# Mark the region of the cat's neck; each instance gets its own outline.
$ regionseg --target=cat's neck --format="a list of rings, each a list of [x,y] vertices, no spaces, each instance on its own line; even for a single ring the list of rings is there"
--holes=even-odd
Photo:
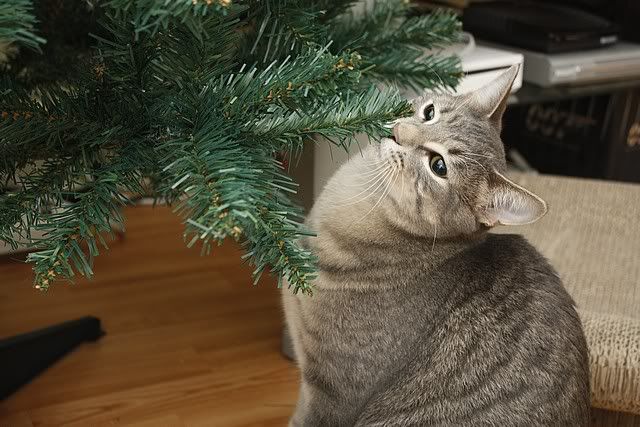
[[[392,221],[385,210],[377,208],[368,215],[365,221],[359,221],[357,217],[337,208],[331,213],[325,210],[321,215],[316,211],[309,216],[308,226],[318,235],[307,240],[307,244],[317,257],[321,270],[344,271],[368,270],[373,264],[390,265],[396,263],[400,266],[407,260],[415,261],[425,273],[432,269],[437,269],[441,265],[458,254],[482,242],[486,236],[486,231],[481,231],[472,235],[449,237],[439,237],[432,234],[418,234],[403,227]],[[318,285],[325,285],[327,281]]]

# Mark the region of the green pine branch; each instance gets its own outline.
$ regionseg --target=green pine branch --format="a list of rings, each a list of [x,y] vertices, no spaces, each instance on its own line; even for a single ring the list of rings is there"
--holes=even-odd
[[[422,88],[454,86],[460,72],[455,58],[422,57],[421,48],[439,46],[454,40],[459,24],[449,15],[407,18],[408,5],[403,2],[375,3],[373,11],[359,17],[342,18],[352,2],[274,0],[157,2],[149,0],[111,0],[103,3],[92,56],[79,62],[80,69],[58,87],[25,87],[12,75],[6,77],[0,88],[0,184],[6,187],[0,195],[0,239],[13,244],[27,240],[39,250],[28,257],[34,265],[36,287],[47,289],[55,279],[92,274],[92,263],[113,224],[121,222],[120,210],[133,197],[144,192],[144,182],[151,177],[156,195],[170,201],[184,220],[187,245],[201,244],[205,253],[228,238],[236,239],[246,250],[245,258],[254,264],[256,281],[266,270],[287,281],[295,292],[311,292],[315,268],[313,255],[296,244],[300,237],[309,234],[302,226],[302,211],[289,199],[298,189],[275,159],[279,152],[299,152],[304,142],[319,134],[345,148],[358,132],[376,138],[387,133],[387,123],[410,113],[410,107],[393,89],[379,90],[373,83],[381,81]],[[45,232],[43,239],[33,239],[33,231]]]
[[[452,42],[457,41],[460,33],[461,25],[456,15],[448,12],[437,11],[430,14],[409,17],[408,13],[411,9],[411,5],[403,0],[377,0],[360,13],[352,12],[337,18],[331,36],[336,42],[336,48],[358,50],[362,55],[377,54],[391,49],[412,47],[420,49],[428,49],[444,47]]]
[[[421,53],[413,50],[407,50],[403,55],[401,51],[391,51],[369,59],[369,67],[367,72],[371,78],[399,86],[409,87],[421,93],[424,89],[446,88],[454,88],[461,77],[460,62],[456,56],[444,57],[429,55],[425,56]]]
[[[192,154],[183,153],[167,172],[178,178],[171,187],[182,190],[183,195],[176,209],[186,220],[185,236],[189,246],[201,241],[205,253],[209,252],[211,243],[220,243],[230,237],[241,242],[247,250],[246,258],[251,259],[256,267],[254,273],[256,283],[267,268],[281,278],[285,277],[295,290],[309,291],[311,287],[310,281],[313,276],[313,257],[309,252],[299,248],[295,242],[298,237],[305,234],[301,226],[301,211],[290,202],[286,194],[295,192],[295,187],[290,178],[282,173],[276,161],[264,155],[258,155],[230,140],[219,141],[200,140],[194,143]]]
[[[93,258],[99,254],[98,244],[107,249],[106,236],[113,235],[113,225],[121,226],[124,222],[120,212],[122,206],[129,200],[123,190],[137,193],[141,192],[139,169],[148,159],[138,156],[141,152],[136,149],[134,143],[125,148],[129,154],[125,156],[114,154],[104,156],[102,164],[93,166],[89,178],[76,176],[79,189],[68,188],[64,193],[73,197],[72,201],[61,205],[40,216],[33,228],[44,233],[44,237],[33,242],[38,251],[29,254],[27,261],[32,262],[35,275],[34,286],[38,289],[47,290],[54,280],[61,278],[73,278],[76,272],[89,277],[93,274]]]
[[[113,13],[116,20],[122,21],[127,20],[132,24],[136,41],[141,34],[147,33],[153,35],[162,30],[167,30],[172,24],[180,23],[196,38],[203,42],[207,35],[202,19],[215,14],[237,13],[245,7],[236,5],[232,0],[176,0],[160,2],[153,0],[108,0],[104,7]]]
[[[331,35],[335,47],[342,50],[357,51],[363,58],[363,69],[369,78],[412,88],[419,91],[426,89],[454,87],[461,76],[459,60],[455,56],[445,57],[433,54],[439,49],[458,40],[461,27],[459,20],[454,14],[446,12],[436,12],[426,15],[409,17],[407,13],[411,7],[405,0],[376,0],[370,7],[359,14],[352,12],[337,18],[334,23],[334,29]]]
[[[407,103],[400,99],[396,92],[391,89],[380,91],[372,87],[366,92],[336,96],[328,102],[305,114],[298,111],[283,111],[275,117],[266,117],[255,123],[246,130],[251,133],[251,139],[266,141],[279,141],[292,140],[302,142],[315,134],[319,134],[330,140],[346,141],[351,140],[360,132],[374,137],[384,135],[388,133],[386,125],[395,119],[410,114],[411,110]]]
[[[36,50],[40,50],[40,45],[46,42],[43,38],[37,35],[35,29],[36,19],[33,13],[33,7],[32,0],[13,0],[13,1],[0,3],[0,42],[13,43]]]

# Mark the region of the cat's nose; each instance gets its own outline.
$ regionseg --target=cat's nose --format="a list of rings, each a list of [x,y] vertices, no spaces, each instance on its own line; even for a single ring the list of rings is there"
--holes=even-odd
[[[419,129],[415,126],[409,123],[400,122],[396,124],[393,128],[393,133],[396,143],[403,145],[411,145],[411,141],[419,137]]]

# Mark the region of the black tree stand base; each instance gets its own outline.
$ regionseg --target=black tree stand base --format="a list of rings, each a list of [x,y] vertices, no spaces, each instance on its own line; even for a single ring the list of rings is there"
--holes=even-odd
[[[43,371],[57,360],[85,341],[95,341],[104,335],[98,317],[87,316],[78,319],[24,334],[0,340],[0,400],[5,398]]]

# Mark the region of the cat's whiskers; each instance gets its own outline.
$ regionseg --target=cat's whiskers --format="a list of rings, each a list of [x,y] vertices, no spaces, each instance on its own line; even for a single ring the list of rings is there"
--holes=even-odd
[[[465,155],[458,155],[459,158],[464,159],[463,162],[463,163],[466,161],[464,160],[473,162],[479,166],[486,172],[488,173],[488,171],[486,168],[486,167],[476,160],[472,158],[464,156]]]
[[[404,177],[401,178],[402,184],[400,195],[400,199],[401,198],[400,202],[402,202],[402,199],[404,199],[404,191],[405,181]],[[400,203],[401,205],[403,204],[401,203]]]
[[[398,204],[400,207],[404,212],[408,211],[408,209],[404,209],[405,205],[406,206],[404,201],[405,199],[405,187],[406,175],[404,176],[401,174],[400,178],[402,183],[400,194],[400,200],[398,200]]]
[[[385,159],[383,158],[375,158],[370,161],[364,162],[362,163],[365,165],[373,165],[382,163]]]
[[[372,161],[364,161],[365,159],[363,158],[363,165],[368,166],[377,165],[385,162],[386,160],[386,158],[382,157],[377,157],[370,160]]]
[[[478,154],[474,153],[466,152],[462,155],[469,156],[485,158],[493,158],[496,156],[486,155]]]
[[[369,169],[369,171],[378,169],[386,164],[386,160],[382,158],[376,158],[367,160],[362,157],[361,159],[351,158],[348,159],[347,162],[358,162],[358,165],[364,166],[364,169]]]
[[[363,165],[365,169],[375,169],[379,167],[385,163],[384,161],[380,160],[377,161],[369,163],[362,163],[362,167]]]
[[[360,218],[357,222],[360,222],[366,218],[380,203],[388,194],[388,191],[392,186],[395,182],[395,181],[400,174],[399,171],[393,171],[394,175],[393,176],[389,178],[389,181],[382,194],[375,204],[374,205],[364,216]]]
[[[446,85],[442,78],[441,78],[440,74],[429,65],[427,63],[427,66],[436,76],[440,82],[442,87],[446,87]]]
[[[358,196],[364,193],[369,192],[370,193],[361,198],[357,200],[346,203],[338,204],[335,206],[339,207],[343,207],[352,205],[357,204],[367,199],[376,193],[377,190],[383,186],[387,178],[393,174],[393,169],[388,169],[383,176],[377,179],[375,183],[365,190],[361,192],[356,196]],[[349,200],[355,196],[349,198],[343,200]],[[373,188],[370,192],[368,191]]]
[[[454,103],[455,109],[458,109],[463,107],[467,105],[473,98],[471,97],[467,97],[467,99],[460,104],[459,105],[455,104]],[[459,97],[455,98],[457,99],[461,98]]]
[[[380,182],[384,179],[384,177],[390,173],[389,168],[384,170],[380,171],[378,175],[369,180],[370,186],[363,190],[357,194],[350,196],[341,200],[343,202],[345,202],[357,198],[366,193],[374,187]]]
[[[382,163],[377,167],[373,169],[360,174],[359,175],[360,177],[364,177],[376,174],[378,172],[382,169],[383,169],[387,166],[389,166],[389,163],[387,162],[383,162],[385,163]]]
[[[472,159],[464,157],[463,155],[457,154],[453,160],[453,163],[457,165],[457,164],[461,164],[462,165],[467,169],[469,168],[469,160],[473,160]]]
[[[344,187],[348,187],[353,188],[362,187],[371,183],[387,172],[390,167],[388,164],[387,167],[380,170],[376,171],[376,173],[371,176],[364,181],[363,182],[349,183],[344,184]]]
[[[468,171],[470,166],[469,167],[469,163],[463,159],[460,159],[459,162],[456,162],[457,165],[457,163],[462,164],[464,166],[466,171]]]
[[[365,185],[369,185],[370,186],[356,194],[341,200],[341,202],[346,202],[353,199],[358,197],[367,192],[380,183],[383,178],[390,172],[390,168],[381,171],[375,176],[368,180],[362,184],[353,184],[348,187],[355,188],[361,187]],[[338,206],[346,206],[354,204],[350,202],[348,203],[344,203]]]
[[[433,251],[435,247],[436,242],[437,230],[437,221],[434,221],[434,233],[432,245],[431,251]]]
[[[383,162],[379,167],[369,171],[359,174],[357,178],[367,178],[361,182],[356,181],[355,183],[347,183],[343,185],[346,187],[361,187],[370,183],[375,180],[388,169],[391,165],[387,162]]]

